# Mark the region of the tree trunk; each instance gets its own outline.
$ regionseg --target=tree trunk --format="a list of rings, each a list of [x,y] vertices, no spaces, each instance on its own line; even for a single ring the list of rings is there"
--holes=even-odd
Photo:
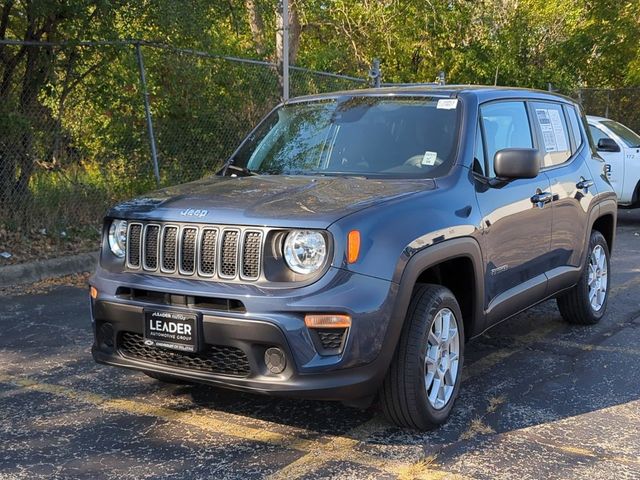
[[[266,50],[265,45],[264,24],[262,16],[257,7],[256,0],[246,0],[245,3],[249,18],[249,24],[252,35],[254,47],[258,56],[264,56]]]

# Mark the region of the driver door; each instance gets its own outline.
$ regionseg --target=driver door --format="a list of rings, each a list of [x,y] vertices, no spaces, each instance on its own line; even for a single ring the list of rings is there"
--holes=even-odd
[[[541,173],[535,178],[499,182],[493,186],[486,182],[477,182],[476,194],[482,217],[482,234],[484,260],[486,327],[537,302],[545,296],[547,282],[546,275],[551,238],[552,216],[551,201],[534,203],[540,194],[550,193],[550,182],[545,173]],[[480,155],[485,157],[477,163],[484,164],[485,176],[489,179],[494,178],[493,161],[496,152],[505,148],[534,148],[530,119],[524,101],[499,101],[485,104],[480,107],[479,132],[476,149],[476,158]]]

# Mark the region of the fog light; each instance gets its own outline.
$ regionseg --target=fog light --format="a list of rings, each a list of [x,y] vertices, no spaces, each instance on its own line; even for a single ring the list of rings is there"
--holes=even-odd
[[[265,363],[270,373],[275,374],[280,374],[285,370],[286,366],[286,358],[284,352],[280,348],[272,347],[267,349],[264,356]]]

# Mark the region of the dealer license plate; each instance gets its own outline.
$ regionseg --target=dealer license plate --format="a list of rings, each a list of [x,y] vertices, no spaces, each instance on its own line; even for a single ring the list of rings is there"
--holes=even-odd
[[[144,334],[144,341],[146,345],[189,352],[196,352],[198,349],[198,329],[200,318],[199,314],[195,313],[188,313],[159,310],[144,310],[145,321]]]

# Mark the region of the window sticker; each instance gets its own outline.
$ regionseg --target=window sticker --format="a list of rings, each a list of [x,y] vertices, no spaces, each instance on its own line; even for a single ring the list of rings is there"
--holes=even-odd
[[[456,108],[458,103],[458,99],[439,99],[437,103],[437,109],[444,109],[448,110]]]
[[[427,166],[431,166],[435,165],[437,158],[437,153],[435,152],[430,151],[426,151],[423,156],[422,160],[421,161],[421,165]]]
[[[567,137],[558,111],[554,109],[536,109],[536,114],[542,133],[546,152],[559,152],[569,150],[567,142]]]
[[[553,152],[557,151],[557,146],[555,140],[555,136],[548,113],[548,109],[536,109],[536,113],[543,137],[546,152]]]
[[[564,128],[560,115],[558,111],[554,109],[550,109],[548,112],[551,123],[555,136],[556,140],[556,144],[559,151],[565,151],[569,150],[567,142],[567,135]]]

